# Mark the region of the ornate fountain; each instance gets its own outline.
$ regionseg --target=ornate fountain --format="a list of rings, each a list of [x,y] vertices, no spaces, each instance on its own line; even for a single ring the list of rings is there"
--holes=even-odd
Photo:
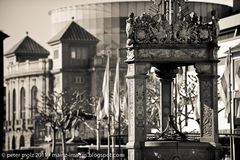
[[[208,23],[202,22],[202,18],[195,13],[188,10],[184,0],[155,0],[150,7],[150,13],[144,13],[140,16],[136,16],[131,12],[126,22],[127,44],[127,57],[126,62],[128,65],[127,81],[128,85],[128,111],[129,115],[128,141],[127,145],[128,151],[128,160],[152,160],[156,159],[165,160],[188,160],[199,159],[210,160],[219,160],[218,126],[217,103],[218,103],[217,88],[217,65],[218,61],[217,54],[218,47],[217,40],[219,28],[215,11],[211,11],[212,21]],[[195,142],[183,141],[187,137],[177,130],[171,118],[172,89],[172,82],[178,71],[179,66],[194,65],[199,78],[200,100],[200,142]],[[161,84],[161,131],[162,141],[146,141],[146,83],[147,73],[152,65],[156,68],[155,74],[160,78]],[[168,139],[166,135],[169,129],[173,129],[176,138]]]

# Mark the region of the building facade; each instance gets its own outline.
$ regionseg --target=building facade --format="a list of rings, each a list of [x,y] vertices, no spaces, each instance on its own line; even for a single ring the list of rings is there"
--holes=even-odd
[[[33,124],[38,123],[33,120],[33,110],[37,104],[37,100],[41,99],[41,93],[45,93],[49,90],[50,86],[50,79],[49,72],[51,68],[51,61],[47,59],[49,52],[27,35],[26,37],[17,44],[5,55],[7,60],[7,73],[5,78],[6,90],[6,125],[5,129],[6,134],[5,139],[5,149],[18,149],[22,147],[29,147],[34,145],[34,139],[36,138],[40,140],[44,138],[43,130],[41,130],[41,125],[35,128]]]
[[[1,138],[2,143],[1,147],[1,151],[3,151],[5,142],[5,136],[4,129],[5,127],[4,122],[6,118],[5,114],[6,116],[6,85],[4,84],[4,80],[2,79],[0,80],[3,85],[2,92],[4,96],[3,99],[3,107],[1,109],[1,114],[2,112],[3,116],[1,116],[1,123],[0,125],[2,129],[1,131],[1,135],[3,135],[2,140]],[[8,35],[0,30],[0,49],[2,56],[4,53],[4,46],[3,44],[5,43],[3,43],[5,39],[9,37]],[[2,73],[4,73],[3,70],[4,66],[2,63]]]

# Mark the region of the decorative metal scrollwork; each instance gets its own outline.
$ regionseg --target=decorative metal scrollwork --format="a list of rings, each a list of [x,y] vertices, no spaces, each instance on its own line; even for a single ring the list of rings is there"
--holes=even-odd
[[[156,2],[152,5],[156,7],[151,7],[150,10],[152,14],[143,12],[141,16],[134,16],[134,13],[130,13],[130,14],[126,22],[126,31],[128,40],[127,41],[127,47],[131,47],[131,45],[136,44],[152,44],[175,43],[180,43],[197,44],[201,43],[212,42],[217,43],[217,38],[219,30],[218,21],[216,17],[216,13],[212,10],[212,23],[202,23],[202,17],[193,12],[185,16],[180,12],[176,15],[176,19],[173,25],[170,23],[166,14],[161,14],[159,11],[159,6],[161,3]],[[179,5],[183,5],[180,2]]]
[[[185,135],[177,129],[177,127],[174,122],[173,117],[172,115],[169,115],[169,119],[168,124],[166,128],[160,135],[159,139],[168,140],[187,140],[187,139],[186,135]]]

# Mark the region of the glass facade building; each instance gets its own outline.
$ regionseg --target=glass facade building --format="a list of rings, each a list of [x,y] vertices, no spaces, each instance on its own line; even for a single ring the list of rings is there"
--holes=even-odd
[[[121,48],[125,47],[126,41],[125,26],[127,17],[130,12],[134,12],[135,15],[140,15],[144,12],[148,13],[149,6],[154,2],[143,0],[134,1],[118,0],[120,1],[112,0],[102,0],[98,3],[94,3],[84,4],[66,7],[55,9],[48,12],[51,18],[52,26],[52,35],[54,35],[60,31],[63,28],[71,21],[73,16],[76,22],[100,40],[97,46],[97,52],[101,52],[103,50],[110,50],[114,52],[117,48]],[[230,10],[231,10],[229,6],[213,3],[191,2],[187,2],[190,11],[195,11],[199,15],[203,17],[209,17],[202,20],[206,22],[210,20],[212,10],[217,10],[219,18],[224,17],[229,14]]]

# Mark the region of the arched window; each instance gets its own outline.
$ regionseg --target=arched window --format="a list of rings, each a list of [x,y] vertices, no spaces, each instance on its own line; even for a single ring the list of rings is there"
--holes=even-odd
[[[20,117],[21,119],[25,119],[25,89],[22,87],[20,91]]]
[[[13,150],[17,148],[16,147],[15,136],[13,136],[12,141],[12,148]]]
[[[13,130],[15,126],[16,114],[16,92],[14,88],[13,92],[12,101],[12,109],[13,107],[12,112],[12,116],[13,126]]]
[[[20,148],[25,146],[25,140],[23,135],[21,135],[20,138]]]
[[[37,96],[38,90],[36,86],[33,86],[31,90],[31,110],[30,115],[31,113],[30,117],[32,117],[34,115],[34,111],[37,106],[37,101],[38,103]]]

